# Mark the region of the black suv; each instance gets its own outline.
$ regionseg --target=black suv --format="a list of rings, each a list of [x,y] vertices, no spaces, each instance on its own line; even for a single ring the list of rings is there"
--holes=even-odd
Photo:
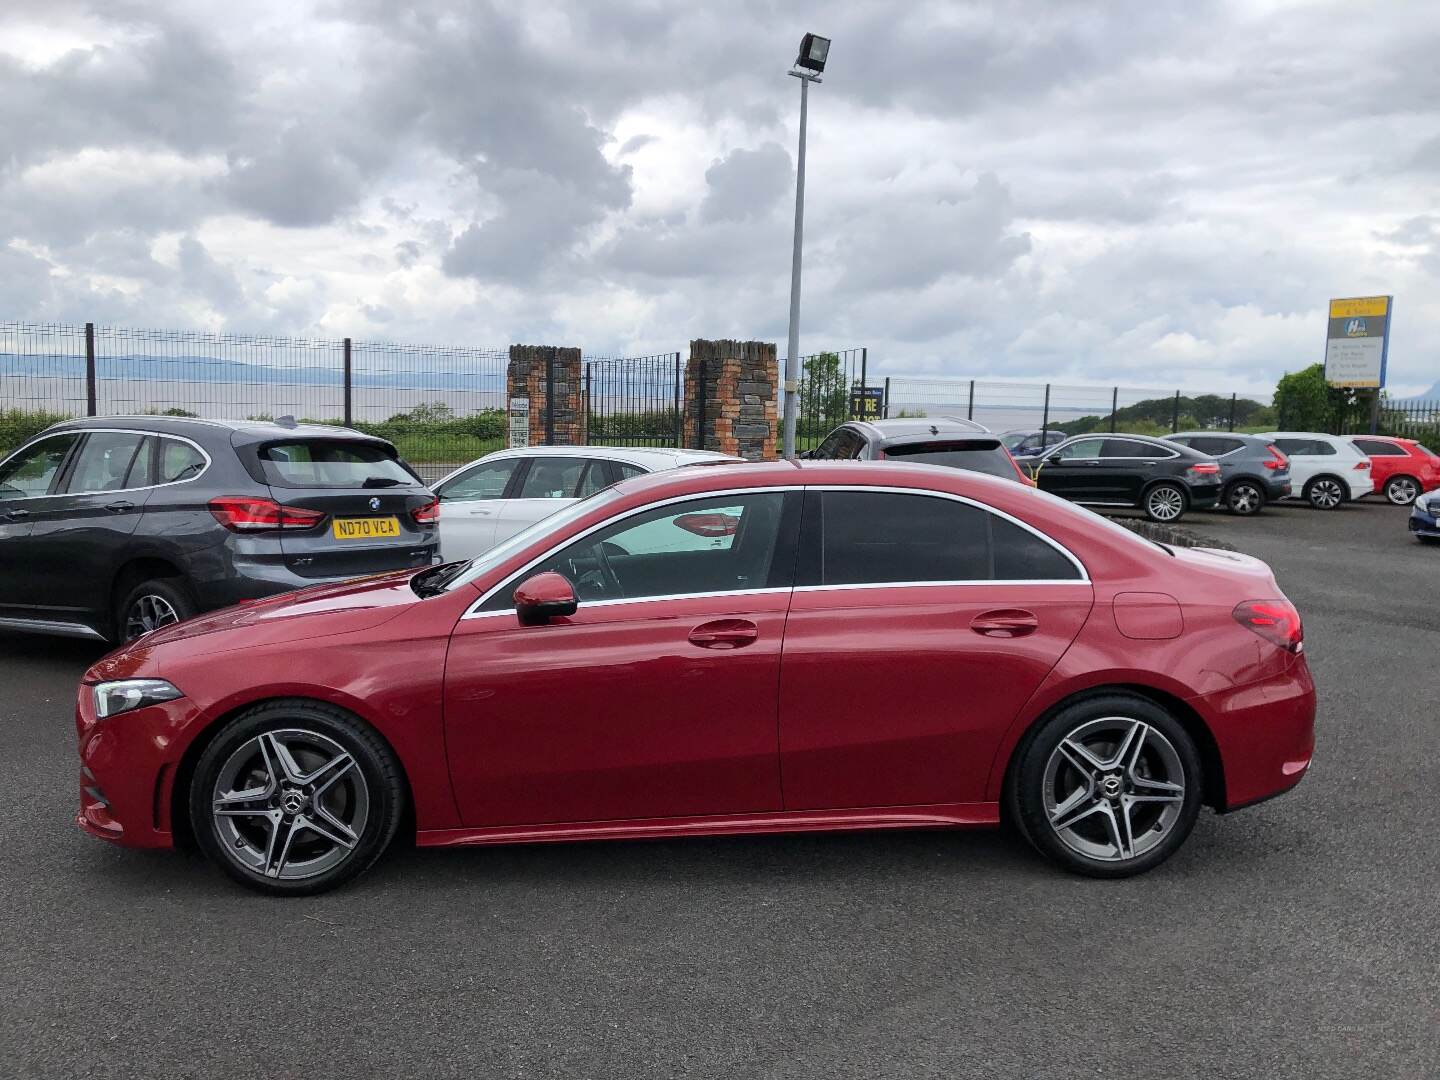
[[[799,456],[810,459],[843,460],[847,459],[874,460],[888,459],[965,469],[1026,483],[1026,478],[998,437],[971,421],[948,417],[850,421],[836,428],[814,449]]]
[[[1246,516],[1260,512],[1266,503],[1288,497],[1291,486],[1288,460],[1271,441],[1252,435],[1224,432],[1200,431],[1179,433],[1166,437],[1166,441],[1174,442],[1215,458],[1220,466],[1222,485],[1221,504],[1234,514]]]
[[[1073,437],[1041,455],[1017,459],[1042,489],[1075,502],[1093,506],[1139,508],[1152,520],[1168,524],[1179,520],[1188,509],[1214,507],[1221,491],[1220,467],[1213,458],[1181,445],[1141,435],[1083,435]]]
[[[124,641],[202,611],[322,582],[438,562],[438,502],[386,441],[338,427],[143,416],[77,419],[52,426],[0,462],[0,627]]]

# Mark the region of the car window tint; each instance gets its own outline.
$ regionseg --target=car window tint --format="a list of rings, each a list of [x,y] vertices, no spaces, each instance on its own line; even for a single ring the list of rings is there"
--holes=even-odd
[[[579,485],[577,495],[581,498],[585,498],[606,487],[611,483],[610,462],[594,459],[589,462],[585,470]]]
[[[1353,439],[1352,443],[1364,453],[1371,456],[1409,456],[1403,446],[1376,440]]]
[[[784,498],[780,492],[702,498],[655,508],[633,515],[571,543],[527,573],[526,577],[546,571],[559,572],[572,583],[580,600],[633,599],[682,594],[743,591],[767,586],[779,532]],[[513,586],[507,585],[482,606],[484,610],[504,610],[513,606]]]
[[[1317,444],[1314,440],[1298,438],[1278,438],[1274,443],[1279,449],[1288,455],[1308,456],[1323,452],[1316,449]]]
[[[267,481],[271,486],[345,488],[408,486],[416,484],[414,476],[392,456],[387,447],[373,443],[332,439],[296,440],[268,445],[259,454]]]
[[[537,457],[531,458],[528,471],[525,475],[518,497],[530,499],[554,499],[575,498],[588,458],[555,457]]]
[[[1081,439],[1060,448],[1057,452],[1057,457],[1062,460],[1099,458],[1103,440],[1098,438],[1092,439]]]
[[[631,463],[617,461],[612,464],[619,470],[622,481],[633,477],[646,474],[647,470]]]
[[[172,439],[161,438],[156,483],[165,484],[193,478],[203,471],[206,463],[203,455],[194,447],[187,443]]]
[[[834,455],[834,451],[845,432],[845,428],[838,428],[825,437],[818,446],[810,452],[811,459],[831,459]]]
[[[1316,440],[1312,440],[1310,453],[1320,456],[1338,456],[1338,451],[1335,445],[1327,441]]]
[[[998,580],[1078,580],[1081,576],[1073,562],[1052,545],[1029,531],[996,515],[987,513],[991,535],[994,578]]]
[[[1173,451],[1168,451],[1154,445],[1126,439],[1108,438],[1104,440],[1100,456],[1104,458],[1143,458],[1152,459],[1173,456]]]
[[[821,555],[817,584],[828,585],[987,580],[993,577],[985,512],[976,507],[948,499],[895,493],[826,491],[821,494]]]
[[[1203,453],[1215,456],[1221,456],[1242,448],[1244,444],[1242,440],[1218,436],[1195,436],[1188,439],[1182,438],[1173,438],[1169,441],[1177,442]]]
[[[858,458],[864,450],[866,443],[864,438],[859,432],[852,428],[842,428],[839,438],[834,447],[830,456],[835,459],[846,460]]]
[[[78,435],[67,433],[46,438],[21,451],[0,467],[0,499],[13,499],[45,495]]]
[[[1165,440],[1183,446],[1187,446],[1209,453],[1203,447],[1204,437],[1178,436],[1168,436]]]
[[[522,459],[517,457],[483,462],[453,478],[439,488],[436,495],[443,501],[460,501],[497,499],[502,496],[516,468]]]
[[[123,489],[132,463],[143,441],[142,434],[122,432],[94,432],[89,434],[81,448],[76,464],[71,471],[66,489],[70,494],[99,493]]]
[[[977,439],[946,442],[923,443],[886,447],[884,451],[885,457],[913,463],[926,464],[965,469],[1010,479],[1017,479],[1016,466],[996,439]]]
[[[132,462],[124,484],[126,490],[151,486],[155,484],[155,454],[157,439],[153,436],[146,436]]]

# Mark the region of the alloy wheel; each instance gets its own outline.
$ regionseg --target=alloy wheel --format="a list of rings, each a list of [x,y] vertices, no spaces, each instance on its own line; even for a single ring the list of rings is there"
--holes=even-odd
[[[333,739],[312,730],[289,728],[264,732],[240,745],[222,765],[212,791],[212,823],[224,851],[236,864],[261,877],[291,881],[314,877],[332,870],[350,857],[365,830],[370,810],[370,794],[366,780],[354,757]]]
[[[1419,487],[1415,480],[1409,477],[1397,477],[1390,480],[1386,488],[1386,496],[1393,504],[1403,506],[1411,505],[1419,495]]]
[[[1315,481],[1311,486],[1310,503],[1317,508],[1324,509],[1333,509],[1340,505],[1345,497],[1338,481],[1326,478]]]
[[[1184,507],[1184,496],[1178,489],[1170,486],[1159,486],[1147,496],[1147,511],[1156,520],[1166,522],[1175,520],[1182,514]]]
[[[1228,501],[1230,510],[1235,513],[1241,515],[1247,515],[1255,513],[1260,507],[1261,498],[1259,490],[1253,485],[1247,483],[1238,484],[1231,490]]]
[[[126,614],[125,625],[126,640],[131,640],[154,629],[179,622],[180,618],[175,608],[165,597],[153,594],[147,594],[138,597],[132,602]]]
[[[1162,843],[1180,820],[1186,793],[1186,778],[1179,754],[1168,738],[1157,728],[1134,718],[1114,716],[1087,721],[1070,732],[1049,756],[1043,775],[1044,812],[1051,828],[1066,847],[1087,858],[1109,862],[1122,862],[1140,857]]]

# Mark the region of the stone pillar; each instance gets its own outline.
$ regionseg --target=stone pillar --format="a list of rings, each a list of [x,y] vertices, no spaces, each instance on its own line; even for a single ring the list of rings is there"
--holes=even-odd
[[[585,413],[583,397],[581,349],[546,346],[511,345],[507,374],[507,406],[513,418],[519,414],[510,406],[513,399],[526,399],[528,403],[528,445],[582,445],[585,440]],[[553,439],[547,439],[547,430],[553,433]]]
[[[751,460],[772,459],[776,456],[778,352],[771,342],[693,339],[685,373],[684,422],[684,446],[738,455]]]

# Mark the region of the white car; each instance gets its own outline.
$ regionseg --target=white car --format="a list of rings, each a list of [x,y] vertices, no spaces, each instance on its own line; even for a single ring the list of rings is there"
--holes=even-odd
[[[1303,499],[1316,509],[1333,510],[1349,501],[1357,500],[1372,492],[1371,463],[1368,457],[1346,438],[1322,433],[1308,432],[1269,432],[1258,436],[1270,441],[1288,457],[1290,464],[1291,498]]]
[[[711,451],[677,449],[592,446],[548,446],[498,451],[460,468],[443,478],[433,488],[440,500],[439,534],[442,559],[452,561],[474,557],[548,515],[610,485],[637,475],[692,465],[740,461],[744,459]]]

